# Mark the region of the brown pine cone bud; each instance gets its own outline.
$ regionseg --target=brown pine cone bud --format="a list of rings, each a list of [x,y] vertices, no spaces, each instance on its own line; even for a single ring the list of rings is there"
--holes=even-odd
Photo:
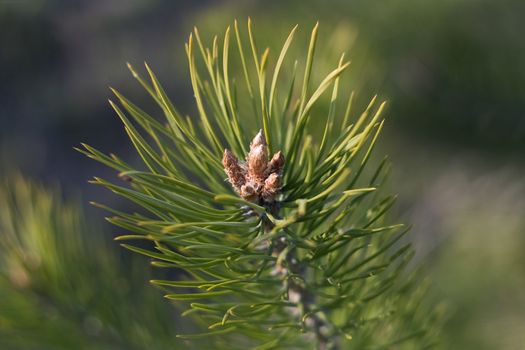
[[[267,201],[271,201],[275,199],[275,195],[279,192],[281,185],[281,176],[276,173],[271,173],[265,181],[262,193],[263,198]]]
[[[245,178],[246,172],[242,165],[240,164],[238,159],[234,156],[232,152],[225,148],[223,159],[223,164],[226,173],[230,182],[236,191],[240,193],[241,186],[243,186],[246,182]]]
[[[263,179],[267,168],[268,160],[268,147],[264,136],[261,129],[253,140],[250,146],[250,151],[247,158],[248,174],[251,177],[255,179]]]
[[[275,199],[282,187],[282,178],[281,176],[285,161],[284,157],[281,151],[273,155],[272,159],[268,163],[268,146],[262,130],[260,130],[250,144],[250,150],[246,159],[246,163],[239,161],[230,150],[225,149],[223,159],[223,165],[228,176],[229,181],[236,192],[245,200],[255,203],[271,205],[275,205]]]
[[[251,149],[248,158],[248,173],[251,177],[257,179],[263,179],[266,171],[268,158],[267,153],[267,149],[261,145]]]
[[[250,145],[250,149],[251,148],[261,145],[267,146],[266,138],[265,137],[262,128],[256,135],[252,141]]]
[[[268,165],[267,169],[267,173],[268,175],[272,173],[281,173],[283,169],[285,161],[284,155],[283,155],[281,151],[278,151],[278,152],[274,154]]]

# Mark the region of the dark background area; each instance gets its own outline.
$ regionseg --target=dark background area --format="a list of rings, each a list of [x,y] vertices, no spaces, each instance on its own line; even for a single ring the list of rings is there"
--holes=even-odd
[[[392,190],[400,194],[398,215],[414,224],[413,236],[419,249],[419,257],[428,264],[437,295],[448,301],[453,312],[445,328],[447,340],[453,349],[517,349],[525,343],[525,185],[524,174],[525,156],[525,41],[524,2],[517,0],[446,0],[438,2],[409,0],[376,1],[239,1],[103,1],[4,1],[0,1],[0,176],[16,170],[49,184],[60,183],[66,195],[81,193],[83,197],[122,206],[110,193],[85,183],[92,175],[114,177],[105,167],[87,159],[73,150],[81,141],[132,160],[130,144],[121,125],[108,105],[109,86],[116,86],[140,106],[152,108],[149,100],[126,69],[127,60],[139,67],[145,59],[159,76],[173,101],[183,111],[191,113],[193,101],[187,74],[183,43],[195,24],[205,34],[220,33],[237,17],[242,23],[248,15],[254,19],[257,36],[269,46],[278,47],[294,23],[299,23],[304,39],[316,21],[320,19],[323,48],[316,57],[321,67],[335,64],[342,50],[352,59],[350,83],[363,101],[376,92],[389,100],[387,131],[381,146],[393,159]],[[101,212],[89,209],[92,218],[101,219]]]

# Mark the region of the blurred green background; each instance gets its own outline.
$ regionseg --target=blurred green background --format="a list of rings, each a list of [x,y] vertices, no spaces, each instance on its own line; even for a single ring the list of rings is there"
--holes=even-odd
[[[342,50],[352,61],[348,82],[362,106],[375,92],[389,100],[387,128],[379,153],[388,152],[394,164],[390,188],[400,194],[396,215],[414,224],[413,235],[418,251],[418,259],[429,266],[433,296],[447,301],[451,314],[443,335],[445,349],[525,349],[525,116],[525,20],[525,2],[518,0],[392,0],[388,1],[346,0],[231,1],[149,0],[116,1],[0,0],[0,176],[4,178],[16,170],[49,186],[59,183],[65,198],[81,195],[89,221],[98,222],[103,214],[88,207],[87,200],[95,199],[124,209],[125,204],[85,181],[93,175],[112,177],[104,167],[79,155],[71,148],[82,142],[97,145],[101,150],[126,155],[132,151],[123,129],[105,102],[110,95],[107,86],[116,86],[146,110],[151,103],[127,72],[125,61],[138,65],[146,59],[181,110],[191,113],[194,106],[186,69],[183,43],[195,24],[207,39],[213,33],[222,34],[236,17],[242,23],[251,15],[259,44],[279,48],[292,26],[299,22],[302,42],[295,48],[298,55],[317,19],[321,23],[320,48],[316,57],[319,77],[336,64]],[[106,223],[81,232],[98,237],[95,242],[121,263],[131,259],[113,243]],[[142,349],[150,332],[160,331],[168,338],[173,330],[143,323],[145,335],[130,342]],[[127,275],[141,293],[147,293],[148,270]],[[6,348],[35,348],[33,343],[7,342]],[[36,326],[20,322],[18,338]],[[0,316],[0,336],[13,336]],[[80,306],[92,311],[85,297],[79,297]],[[5,314],[11,303],[0,303],[0,315]],[[126,323],[110,332],[130,332]],[[124,319],[142,316],[127,316],[122,310],[114,312]],[[5,285],[0,285],[0,298],[7,294]],[[112,325],[94,310],[95,318]],[[58,340],[45,348],[60,348]],[[2,202],[0,212],[12,210]],[[165,346],[161,337],[157,349]],[[49,317],[44,309],[40,317]],[[76,251],[79,247],[64,247]]]

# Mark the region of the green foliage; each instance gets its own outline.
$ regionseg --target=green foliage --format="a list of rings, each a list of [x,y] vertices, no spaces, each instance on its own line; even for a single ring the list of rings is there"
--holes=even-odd
[[[63,203],[59,194],[50,192],[16,177],[0,185],[0,300],[0,349],[173,349],[173,318],[154,290],[144,285],[143,280],[148,273],[141,265],[131,261],[123,264],[116,253],[104,241],[87,230],[94,227],[84,219],[77,203]]]
[[[319,47],[324,53],[317,63],[322,65],[350,47],[352,54],[351,86],[362,94],[375,92],[379,87],[382,94],[392,101],[390,108],[396,124],[391,126],[389,132],[399,132],[412,139],[448,143],[452,142],[461,147],[474,147],[491,151],[516,152],[523,147],[525,126],[521,111],[524,95],[520,89],[525,72],[519,69],[525,55],[525,43],[518,37],[524,30],[520,15],[525,9],[523,2],[518,0],[491,1],[451,0],[430,3],[418,0],[396,0],[379,4],[365,0],[332,0],[328,3],[312,0],[267,0],[244,2],[231,1],[204,8],[191,21],[199,23],[202,30],[213,31],[223,27],[233,17],[240,17],[255,13],[260,36],[274,38],[290,23],[309,23],[315,19],[319,20],[324,30],[334,34]]]
[[[182,313],[208,328],[197,334],[178,335],[193,342],[205,337],[200,347],[239,349],[305,348],[393,348],[421,349],[433,345],[438,330],[435,313],[422,302],[424,286],[414,273],[405,270],[414,253],[404,238],[408,228],[386,223],[385,216],[396,198],[379,192],[389,170],[386,158],[371,168],[367,167],[384,123],[382,115],[385,105],[373,98],[363,112],[356,113],[352,94],[343,95],[339,80],[349,65],[342,55],[338,65],[319,82],[311,81],[318,26],[312,30],[306,60],[288,62],[286,55],[296,33],[295,27],[286,39],[276,61],[271,63],[269,49],[260,51],[249,20],[246,40],[235,23],[221,38],[215,37],[208,49],[195,28],[186,46],[191,81],[197,106],[198,120],[183,115],[174,107],[153,71],[146,65],[147,79],[130,66],[132,74],[160,107],[164,122],[144,111],[114,89],[118,103],[111,102],[144,165],[140,171],[114,155],[107,155],[87,145],[80,152],[118,171],[129,186],[97,178],[93,181],[130,200],[144,210],[136,213],[125,213],[97,204],[113,213],[109,221],[127,231],[119,240],[146,240],[151,246],[123,244],[126,248],[151,258],[155,267],[181,269],[178,280],[153,280],[152,283],[165,289],[167,298],[187,309]],[[249,142],[259,129],[263,130],[271,153],[282,150],[286,159],[283,176],[284,185],[274,208],[240,199],[226,180],[221,160],[225,147],[241,158],[247,155]],[[318,108],[318,102],[329,96],[329,111]]]

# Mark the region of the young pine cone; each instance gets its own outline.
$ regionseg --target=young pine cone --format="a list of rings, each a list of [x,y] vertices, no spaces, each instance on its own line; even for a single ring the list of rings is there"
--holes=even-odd
[[[269,203],[273,202],[279,193],[282,185],[282,172],[285,160],[281,150],[273,155],[272,159],[268,162],[268,145],[261,129],[250,144],[250,149],[245,162],[241,162],[226,148],[224,152],[223,165],[229,181],[234,189],[243,199],[260,204]]]

